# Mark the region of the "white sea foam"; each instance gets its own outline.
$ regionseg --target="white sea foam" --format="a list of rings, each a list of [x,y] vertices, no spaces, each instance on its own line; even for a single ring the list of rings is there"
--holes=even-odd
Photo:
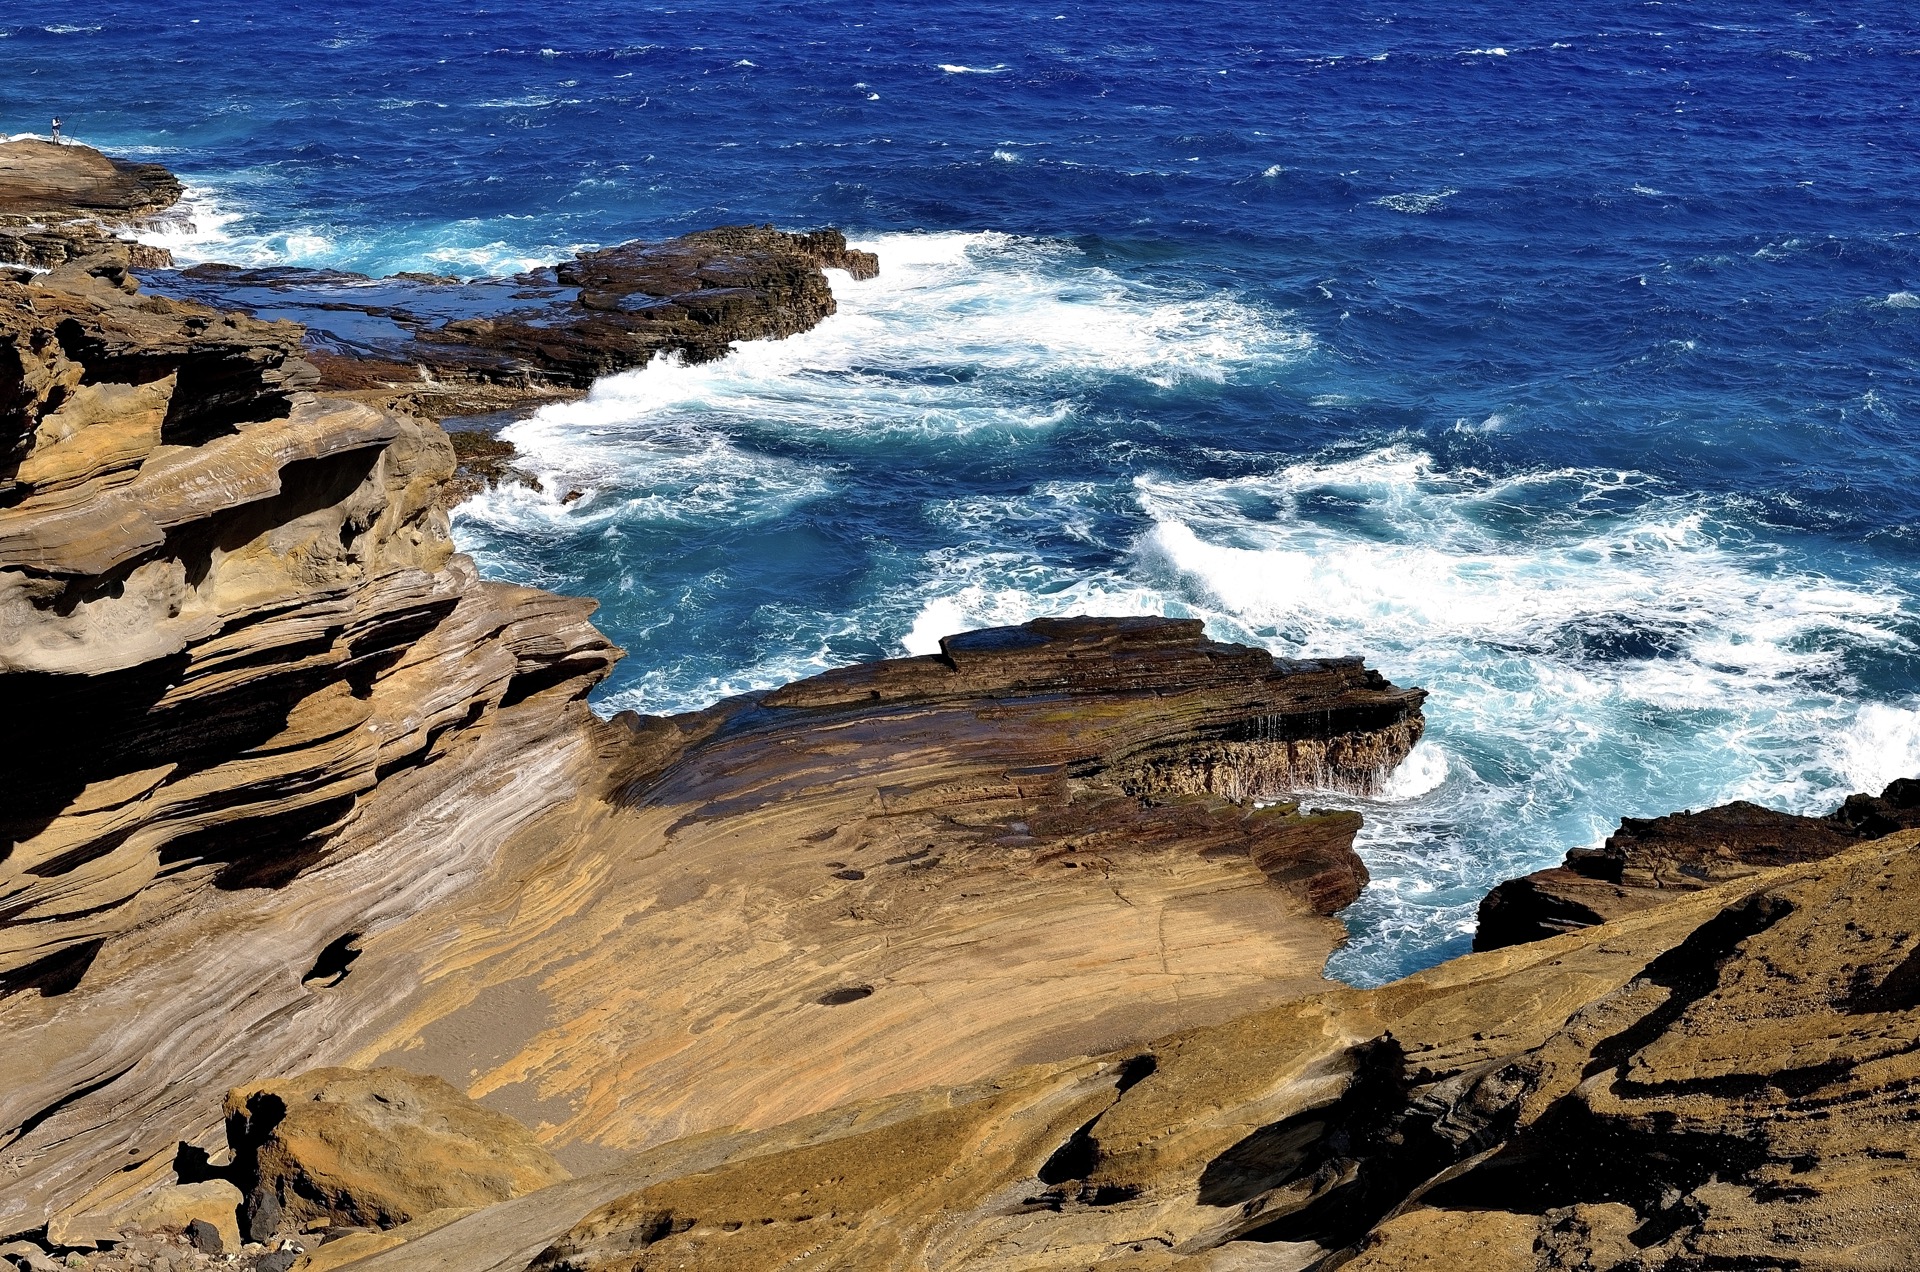
[[[138,242],[169,250],[179,264],[188,265],[216,259],[238,264],[267,263],[250,261],[236,261],[222,251],[233,243],[231,228],[242,219],[239,213],[222,207],[215,192],[204,186],[188,185],[181,200],[159,216],[147,222],[135,236]]]
[[[1850,788],[1877,794],[1894,779],[1920,776],[1920,705],[1899,706],[1869,702],[1860,707],[1857,716],[1841,737],[1840,767]]]
[[[1458,193],[1456,189],[1449,188],[1438,192],[1430,193],[1403,193],[1387,195],[1373,200],[1373,205],[1408,214],[1421,215],[1432,212],[1443,206],[1446,199]]]
[[[944,547],[874,545],[870,576],[845,603],[772,616],[782,636],[720,674],[693,655],[647,668],[599,705],[675,711],[844,662],[850,648],[926,654],[951,632],[1068,613],[1198,616],[1216,637],[1258,643],[1282,655],[1360,654],[1398,682],[1429,688],[1427,738],[1372,799],[1315,793],[1314,803],[1365,809],[1360,845],[1375,879],[1348,917],[1356,936],[1330,968],[1359,982],[1393,975],[1405,950],[1465,936],[1485,887],[1605,838],[1620,818],[1743,798],[1802,811],[1826,811],[1845,793],[1920,772],[1920,702],[1878,703],[1850,678],[1858,657],[1911,658],[1920,621],[1905,591],[1818,576],[1733,503],[1675,489],[1633,470],[1564,468],[1494,474],[1439,463],[1423,444],[1409,440],[1334,451],[1247,474],[1250,457],[1212,450],[1206,461],[1240,477],[1142,475],[1125,482],[1040,480],[1020,490],[927,496],[922,513]],[[958,448],[1016,447],[1066,423],[1087,427],[1097,391],[1130,381],[1136,392],[1225,381],[1280,382],[1313,345],[1280,314],[1225,293],[1154,287],[1101,270],[1071,246],[999,235],[958,233],[869,237],[884,272],[866,283],[833,277],[839,313],[789,341],[743,344],[725,360],[693,366],[664,361],[602,382],[585,401],[552,407],[508,431],[546,492],[504,488],[464,504],[455,517],[464,542],[506,544],[489,568],[518,576],[527,539],[570,546],[525,555],[560,563],[629,532],[768,525],[839,492],[840,461],[951,464]],[[643,625],[682,621],[668,596],[630,620]],[[1485,433],[1506,424],[1498,412],[1463,429]]]
[[[1016,163],[1020,161],[1020,156],[1015,152],[1003,149],[995,149],[992,153],[992,158],[997,161],[1008,163]]]
[[[1416,800],[1433,793],[1452,775],[1452,766],[1446,751],[1438,744],[1430,740],[1422,740],[1372,797],[1378,802],[1401,802]]]
[[[997,64],[991,67],[976,67],[959,64],[941,63],[938,68],[943,72],[949,74],[980,74],[987,75],[1004,73],[1008,68],[1003,64]]]
[[[1901,290],[1889,294],[1883,302],[1886,307],[1900,309],[1920,308],[1920,297],[1911,291]]]
[[[749,453],[734,443],[740,419],[778,435],[836,437],[839,444],[882,448],[894,441],[1050,429],[1073,417],[1075,384],[1124,377],[1166,388],[1191,379],[1216,380],[1301,356],[1311,344],[1271,312],[1213,292],[1160,292],[1074,262],[1078,251],[1063,245],[991,233],[891,234],[862,240],[883,262],[879,278],[857,283],[833,274],[838,312],[811,331],[785,340],[742,343],[725,359],[692,366],[668,358],[598,382],[586,401],[547,407],[506,432],[551,494],[531,503],[518,491],[480,496],[461,513],[497,527],[524,521],[654,515],[650,510],[679,507],[694,519],[785,507],[820,488],[813,480],[736,460]],[[562,506],[557,499],[576,489],[605,496]]]

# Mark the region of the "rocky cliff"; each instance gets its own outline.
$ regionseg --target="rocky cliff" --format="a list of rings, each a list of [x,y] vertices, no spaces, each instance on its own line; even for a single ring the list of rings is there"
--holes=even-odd
[[[482,581],[449,542],[443,506],[455,456],[404,381],[464,339],[457,316],[398,318],[405,357],[355,390],[330,393],[312,358],[337,342],[292,323],[141,292],[132,249],[80,212],[83,177],[134,216],[155,179],[79,155],[80,177],[20,182],[70,247],[0,283],[0,693],[13,726],[0,753],[0,1238],[0,1256],[39,1269],[51,1250],[89,1250],[98,1269],[234,1266],[258,1272],[709,1269],[1521,1270],[1904,1269],[1920,1265],[1920,1177],[1910,1091],[1920,1084],[1920,787],[1904,782],[1815,820],[1740,805],[1625,824],[1607,847],[1496,893],[1486,950],[1370,992],[1330,985],[1318,973],[1367,874],[1352,847],[1358,815],[1303,807],[1300,790],[1372,791],[1421,736],[1423,697],[1350,659],[1280,660],[1169,619],[1063,619],[949,637],[937,655],[854,666],[673,718],[595,719],[582,700],[617,655],[579,601]],[[866,270],[836,238],[733,231],[559,266],[540,304],[623,359],[799,330],[823,314],[824,267]],[[503,310],[487,358],[555,392],[603,355]]]
[[[9,797],[0,822],[0,1028],[10,1045],[0,1101],[0,1230],[76,1247],[113,1239],[139,1215],[185,1213],[169,1184],[197,1187],[220,1140],[223,1092],[325,1065],[383,1063],[437,1076],[525,1123],[567,1169],[589,1170],[675,1138],[818,1116],[841,1105],[1102,1050],[1324,988],[1318,968],[1343,935],[1330,915],[1364,886],[1353,813],[1314,813],[1285,798],[1296,787],[1370,789],[1419,738],[1421,698],[1349,659],[1285,662],[1166,620],[1067,620],[950,639],[941,655],[847,670],[675,719],[595,720],[582,700],[618,654],[587,621],[592,603],[482,581],[449,542],[443,501],[454,458],[444,434],[392,395],[326,393],[304,328],[141,291],[127,244],[111,239],[0,291],[0,697],[15,726],[0,757]],[[570,306],[636,314],[622,357],[645,353],[645,322],[696,323],[701,341],[781,335],[823,315],[824,265],[871,272],[837,237],[726,231],[683,249],[581,259]],[[628,306],[616,270],[657,278],[798,280]]]
[[[0,694],[11,727],[1,757],[9,797],[0,813],[0,1027],[14,1043],[0,1108],[9,1172],[0,1182],[0,1226],[32,1226],[51,1198],[84,1192],[116,1156],[123,1165],[174,1139],[172,1098],[183,1071],[242,1073],[308,991],[300,979],[338,937],[415,906],[484,862],[484,843],[526,810],[459,808],[474,785],[529,780],[581,746],[590,718],[580,700],[617,654],[586,621],[592,604],[479,581],[452,548],[436,493],[453,466],[445,436],[421,421],[312,395],[298,330],[138,295],[114,253],[69,262],[27,284],[0,284]],[[470,844],[407,843],[402,826],[435,816],[466,815]],[[117,1118],[97,1103],[106,1092],[131,1117]]]
[[[129,225],[172,207],[183,196],[183,185],[162,166],[114,160],[88,147],[28,140],[0,143],[0,269],[12,265],[44,270],[118,245],[136,265],[162,266],[170,262],[166,252],[127,241],[123,236]]]

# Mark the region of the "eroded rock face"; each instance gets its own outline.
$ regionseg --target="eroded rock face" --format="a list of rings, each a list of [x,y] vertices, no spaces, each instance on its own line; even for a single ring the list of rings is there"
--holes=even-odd
[[[0,871],[0,984],[13,991],[70,978],[90,947],[133,920],[123,908],[150,888],[271,886],[303,870],[386,768],[428,759],[438,731],[476,719],[512,693],[519,660],[504,648],[490,673],[462,647],[434,648],[466,626],[455,616],[465,596],[488,596],[454,554],[434,492],[452,468],[444,436],[422,422],[301,393],[312,372],[297,358],[300,330],[140,297],[80,266],[66,266],[35,286],[0,286],[0,363],[12,369],[1,433],[12,453],[0,468],[0,688],[10,718],[41,722],[12,736],[7,757],[10,798],[0,820],[8,846]],[[573,623],[582,688],[610,664],[607,646],[562,605],[561,627],[534,621],[546,639]],[[446,658],[467,663],[457,679],[422,684]]]
[[[412,929],[409,946],[369,940],[351,976],[397,986],[392,1015],[361,1039],[365,1058],[440,1072],[530,1123],[575,1171],[680,1136],[731,1126],[766,1127],[866,1097],[979,1078],[1007,1064],[1084,1054],[1323,987],[1320,967],[1345,934],[1327,915],[1355,897],[1366,876],[1351,847],[1357,815],[1307,812],[1286,799],[1262,809],[1224,797],[1256,779],[1275,797],[1326,766],[1363,785],[1419,736],[1421,691],[1397,688],[1353,660],[1282,662],[1261,651],[1211,642],[1190,621],[1055,620],[948,640],[945,654],[855,667],[674,719],[619,717],[610,802],[501,856],[501,883]],[[471,1041],[488,1041],[477,1075]]]
[[[642,366],[661,354],[701,363],[724,355],[735,341],[780,338],[808,330],[836,310],[824,269],[845,270],[856,280],[874,277],[880,266],[874,254],[849,248],[838,230],[791,234],[768,227],[736,226],[703,231],[658,243],[634,242],[582,254],[567,263],[511,278],[466,281],[407,275],[380,280],[336,272],[287,268],[247,270],[221,265],[200,265],[179,275],[152,275],[151,285],[220,307],[298,319],[311,330],[309,357],[320,370],[323,387],[383,406],[397,405],[435,418],[500,411],[520,404],[580,394],[601,376]]]
[[[1163,620],[1065,620],[951,639],[940,657],[884,662],[674,718],[596,722],[581,701],[617,653],[586,622],[591,603],[480,581],[448,542],[442,502],[453,456],[437,427],[360,400],[315,392],[300,328],[142,295],[111,251],[0,290],[0,607],[0,706],[35,725],[4,756],[11,802],[0,813],[0,1030],[19,1044],[0,1094],[0,1133],[14,1169],[0,1177],[0,1229],[104,1240],[171,1175],[181,1142],[211,1148],[218,1091],[324,1065],[403,1063],[521,1118],[563,1162],[590,1165],[700,1131],[773,1125],[864,1099],[1103,1049],[1312,990],[1366,872],[1351,849],[1357,815],[1306,811],[1285,796],[1298,787],[1368,789],[1420,736],[1420,698],[1349,659],[1285,662]],[[835,243],[804,243],[801,300]]]
[[[115,232],[171,207],[183,196],[182,184],[162,166],[114,160],[86,146],[25,140],[0,143],[0,264],[12,263],[45,270],[112,248],[127,254],[132,264],[158,268],[171,262],[164,251],[121,241]]]
[[[438,492],[453,464],[444,434],[420,420],[309,393],[315,375],[299,356],[301,329],[139,295],[117,250],[0,287],[0,708],[14,724],[0,748],[0,1034],[12,1040],[0,1100],[0,1137],[18,1168],[0,1177],[0,1228],[30,1230],[101,1181],[104,1161],[163,1160],[201,1083],[258,1076],[253,1049],[299,1033],[286,1009],[316,1000],[303,978],[328,952],[463,880],[528,806],[481,811],[461,843],[422,828],[444,801],[592,747],[583,696],[617,654],[586,620],[592,604],[483,582],[452,548]],[[122,1215],[111,1187],[95,1208]]]
[[[1824,858],[1862,841],[1920,825],[1920,781],[1905,779],[1892,783],[1880,797],[1856,793],[1829,816],[1817,818],[1784,813],[1744,802],[1650,819],[1627,818],[1601,849],[1570,851],[1565,864],[1500,884],[1481,903],[1474,949],[1483,950],[1542,939],[1659,905],[1674,896],[1781,865]]]
[[[406,1263],[371,1261],[367,1269],[442,1268],[459,1241],[472,1264],[579,1272],[780,1267],[801,1256],[831,1267],[952,1269],[1492,1268],[1517,1269],[1905,1268],[1920,1262],[1920,1176],[1908,1165],[1920,1142],[1906,1092],[1920,1073],[1920,990],[1910,937],[1920,913],[1920,833],[1904,832],[1830,857],[1701,890],[1587,933],[1461,959],[1379,990],[1316,995],[1099,1060],[1010,1071],[989,1082],[877,1106],[831,1127],[796,1128],[732,1144],[726,1160],[640,1180],[534,1250],[543,1219],[533,1207],[501,1211],[489,1226],[465,1220],[411,1247]],[[581,1207],[596,1195],[583,1179],[549,1196]]]
[[[275,1211],[301,1228],[318,1219],[340,1226],[393,1228],[441,1210],[485,1206],[567,1179],[567,1172],[514,1119],[476,1105],[445,1081],[392,1068],[370,1070],[326,1069],[231,1091],[223,1109],[237,1170],[252,1198],[272,1191]]]

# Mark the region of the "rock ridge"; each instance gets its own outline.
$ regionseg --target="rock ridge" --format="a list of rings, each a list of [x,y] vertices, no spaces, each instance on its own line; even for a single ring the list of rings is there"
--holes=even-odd
[[[181,182],[162,166],[116,160],[82,144],[59,145],[32,139],[0,142],[0,270],[10,263],[31,270],[50,269],[84,257],[112,251],[122,254],[124,264],[160,268],[172,262],[166,251],[129,241],[122,233],[176,205],[185,192]]]
[[[1626,818],[1601,848],[1570,850],[1565,864],[1505,882],[1493,889],[1480,905],[1474,949],[1485,950],[1541,939],[1607,921],[1663,903],[1678,895],[1782,865],[1825,858],[1863,841],[1920,826],[1920,781],[1900,778],[1878,795],[1854,794],[1824,818],[1787,814],[1742,801],[1709,809],[1649,819]]]

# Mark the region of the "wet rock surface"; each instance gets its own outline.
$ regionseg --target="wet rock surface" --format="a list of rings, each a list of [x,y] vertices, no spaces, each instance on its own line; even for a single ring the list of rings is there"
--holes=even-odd
[[[1825,858],[1861,841],[1920,826],[1920,782],[1905,778],[1891,784],[1881,795],[1855,794],[1826,817],[1807,817],[1775,811],[1745,802],[1650,819],[1627,818],[1601,849],[1571,851],[1565,864],[1500,884],[1482,901],[1474,948],[1480,950],[1539,940],[1659,905],[1671,897],[1776,866]]]
[[[436,418],[485,412],[577,395],[601,376],[644,365],[657,355],[673,355],[694,363],[723,356],[735,341],[786,337],[809,329],[836,309],[824,269],[844,270],[857,280],[876,276],[880,264],[872,254],[849,248],[837,230],[793,233],[753,225],[703,231],[658,243],[635,242],[581,254],[571,261],[511,278],[459,280],[411,274],[378,279],[333,271],[208,265],[148,277],[150,287],[217,307],[302,322],[323,388]]]

